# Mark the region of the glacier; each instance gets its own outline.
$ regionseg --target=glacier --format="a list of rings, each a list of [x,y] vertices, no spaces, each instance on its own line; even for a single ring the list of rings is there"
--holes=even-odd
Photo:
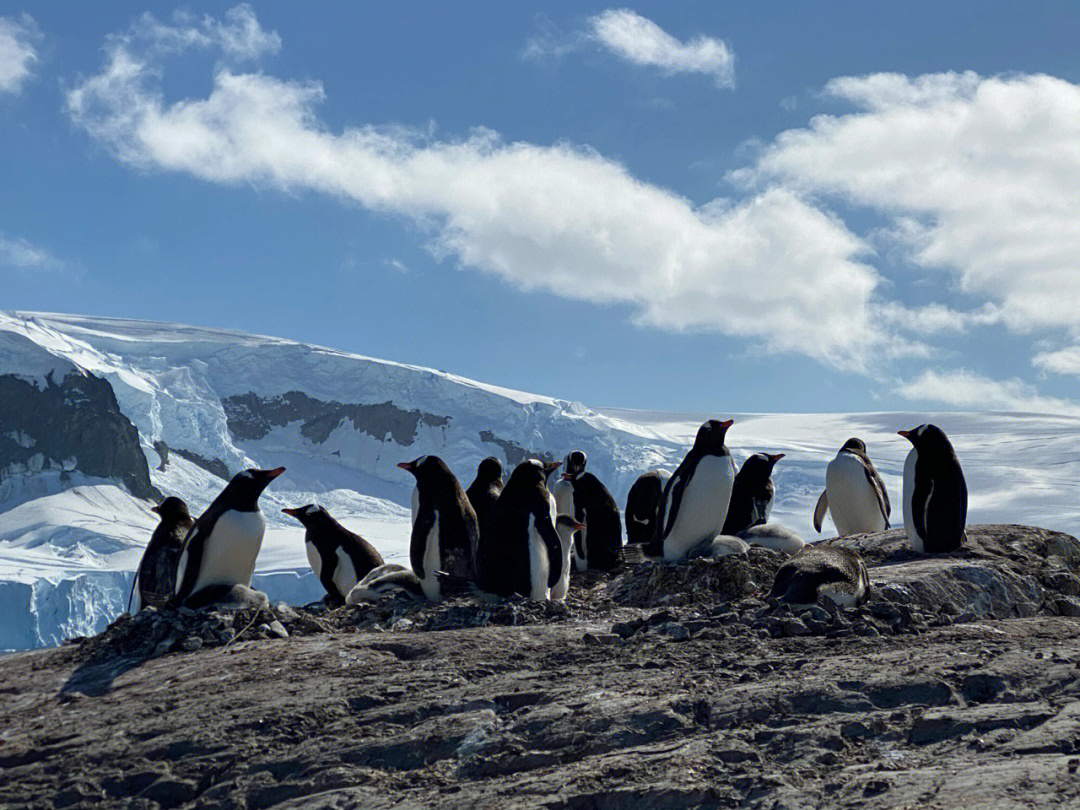
[[[162,493],[180,495],[197,514],[225,485],[222,476],[250,466],[285,466],[287,471],[261,499],[269,527],[253,583],[275,600],[300,605],[321,598],[322,590],[307,566],[300,525],[280,513],[282,507],[317,502],[372,542],[389,561],[407,558],[411,481],[395,464],[428,453],[440,454],[467,486],[480,459],[493,454],[510,464],[530,453],[561,457],[572,448],[586,450],[590,469],[606,482],[620,504],[638,473],[657,467],[675,468],[704,418],[734,417],[729,443],[737,462],[756,451],[785,452],[774,476],[778,494],[773,517],[811,539],[811,512],[824,481],[824,467],[849,435],[865,439],[897,505],[907,444],[895,431],[932,420],[953,439],[969,482],[971,522],[1031,523],[1076,534],[1080,527],[1080,502],[1073,496],[1080,469],[1080,418],[1042,414],[985,413],[733,414],[719,401],[713,414],[664,413],[602,408],[488,385],[443,372],[281,339],[225,330],[152,322],[39,313],[0,312],[0,372],[42,386],[67,374],[89,374],[109,382],[121,413],[137,430],[152,486]],[[155,523],[151,501],[134,496],[120,481],[86,475],[76,458],[57,467],[20,465],[0,469],[0,651],[54,645],[72,636],[98,632],[124,610],[134,570]],[[16,433],[8,438],[24,446],[33,438]],[[10,432],[0,411],[0,437]]]

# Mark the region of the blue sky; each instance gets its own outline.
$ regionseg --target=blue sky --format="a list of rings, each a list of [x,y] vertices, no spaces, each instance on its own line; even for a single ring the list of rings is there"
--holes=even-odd
[[[41,3],[25,6],[0,3],[0,307],[154,319],[244,329],[439,368],[494,383],[599,405],[694,411],[847,411],[928,408],[1028,410],[1080,413],[1080,265],[1080,11],[1074,3],[836,3],[672,4],[364,3],[227,6]]]

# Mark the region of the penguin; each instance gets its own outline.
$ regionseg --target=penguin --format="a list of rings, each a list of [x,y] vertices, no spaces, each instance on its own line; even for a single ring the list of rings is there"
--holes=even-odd
[[[179,497],[171,496],[166,498],[158,505],[150,509],[161,518],[145,550],[133,581],[128,607],[129,613],[137,613],[148,605],[163,606],[172,596],[176,587],[177,567],[187,533],[195,521],[191,516],[185,502]],[[137,592],[138,596],[132,612],[132,600]]]
[[[562,569],[559,579],[551,588],[550,601],[564,601],[568,591],[570,576],[572,549],[575,535],[584,529],[585,525],[568,514],[559,514],[556,519],[555,526],[560,543],[560,556],[562,560]]]
[[[365,539],[342,526],[324,507],[312,505],[293,508],[283,508],[282,512],[295,518],[305,527],[305,544],[307,557],[313,571],[325,589],[331,602],[337,605],[344,604],[346,598],[357,582],[373,569],[384,564],[384,560],[376,549]]]
[[[546,464],[536,459],[530,459],[519,464],[512,473],[482,528],[477,559],[477,581],[481,590],[504,597],[518,594],[539,601],[547,599],[562,575],[564,564],[561,542],[555,528],[554,499],[544,484],[548,474],[559,466],[559,461]]]
[[[935,425],[925,424],[914,429],[898,431],[914,445],[906,458],[904,473],[904,520],[906,533],[916,553],[942,553],[958,550],[964,542],[968,500],[967,486],[961,466],[952,445],[943,431]]]
[[[174,602],[182,604],[209,586],[249,586],[265,531],[266,523],[258,503],[259,496],[270,483],[285,471],[284,467],[267,470],[251,468],[238,473],[188,531],[178,565]]]
[[[693,446],[666,485],[659,509],[657,529],[650,551],[651,556],[661,556],[668,561],[682,559],[700,543],[722,533],[728,510],[735,474],[734,464],[725,442],[726,433],[734,421],[709,420],[700,427]]]
[[[748,457],[736,475],[732,487],[730,504],[722,533],[729,535],[736,535],[747,529],[767,522],[770,516],[775,494],[775,489],[771,476],[776,463],[786,454],[774,454],[758,453]]]
[[[497,498],[503,487],[503,468],[501,463],[496,457],[487,457],[479,464],[475,478],[466,491],[466,495],[476,514],[478,525],[482,525],[486,514]]]
[[[643,474],[637,478],[628,493],[625,512],[627,545],[649,544],[656,532],[658,510],[665,486],[672,474],[668,470],[655,470]]]
[[[776,523],[765,523],[750,528],[740,532],[737,536],[752,545],[793,554],[799,552],[807,543],[797,534],[789,529]]]
[[[459,482],[441,458],[433,455],[427,455],[410,462],[401,462],[397,466],[411,473],[416,479],[412,500],[413,522],[410,545],[410,558],[413,570],[422,582],[424,593],[430,601],[439,601],[441,597],[440,583],[436,575],[440,570],[465,580],[474,580],[474,563],[479,537],[479,531],[476,514]]]
[[[805,607],[816,603],[820,597],[825,596],[841,607],[856,607],[866,602],[870,595],[870,582],[864,562],[857,552],[837,545],[818,545],[806,547],[781,566],[775,577],[770,596],[799,607]]]
[[[622,546],[622,524],[616,502],[608,490],[593,473],[563,473],[564,479],[572,485],[573,517],[587,527],[575,535],[573,550],[575,566],[578,571],[593,570],[609,571],[617,566],[620,560],[619,553]]]
[[[345,601],[347,605],[356,605],[365,602],[378,602],[382,597],[404,593],[415,599],[421,600],[427,598],[421,581],[413,571],[398,564],[383,564],[371,570],[359,580],[346,596]]]
[[[549,474],[546,485],[555,499],[556,505],[556,514],[573,514],[573,480],[584,473],[587,462],[585,453],[580,450],[575,450],[566,456],[562,465],[562,475]]]
[[[814,528],[820,533],[826,511],[830,511],[839,537],[852,534],[882,532],[890,528],[891,506],[886,486],[867,454],[865,442],[857,438],[850,438],[841,448],[834,459],[829,463],[826,473],[826,487],[819,498],[814,514]]]
[[[738,537],[727,535],[718,535],[710,539],[700,543],[687,555],[687,559],[693,559],[698,557],[711,558],[717,558],[729,556],[746,556],[749,550],[749,544],[744,540]]]

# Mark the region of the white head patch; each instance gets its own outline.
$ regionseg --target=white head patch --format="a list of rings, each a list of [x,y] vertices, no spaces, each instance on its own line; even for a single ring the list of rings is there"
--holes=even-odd
[[[254,477],[253,473],[249,470],[244,470],[240,475],[241,478],[252,478]]]
[[[311,505],[307,507],[306,513],[310,515],[318,512],[319,507],[315,505]]]

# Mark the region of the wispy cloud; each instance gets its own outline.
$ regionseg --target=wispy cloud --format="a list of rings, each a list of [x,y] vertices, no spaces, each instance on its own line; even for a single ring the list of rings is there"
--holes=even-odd
[[[0,93],[19,94],[24,82],[31,74],[32,65],[38,60],[36,45],[40,39],[40,34],[33,19],[27,14],[23,14],[20,18],[0,17]]]
[[[610,9],[588,18],[584,28],[564,36],[546,19],[542,20],[541,29],[526,45],[526,56],[560,55],[589,46],[598,46],[618,57],[634,64],[658,68],[667,75],[679,73],[698,73],[712,76],[719,87],[734,88],[735,74],[735,56],[729,45],[719,38],[699,35],[684,42],[669,34],[651,20],[628,9]]]
[[[1080,346],[1073,346],[1061,350],[1038,353],[1032,360],[1033,365],[1043,371],[1061,375],[1073,375],[1080,376]]]
[[[674,192],[636,179],[624,166],[585,147],[507,142],[485,129],[458,140],[435,140],[430,133],[370,125],[335,133],[318,119],[316,108],[324,96],[322,85],[218,67],[208,96],[166,103],[160,83],[167,56],[190,36],[144,16],[133,31],[108,39],[103,70],[78,83],[66,96],[72,120],[128,165],[187,173],[214,183],[250,183],[286,190],[310,189],[356,202],[369,209],[410,217],[433,229],[433,248],[440,254],[529,290],[542,289],[570,298],[625,306],[638,324],[670,330],[709,330],[747,339],[772,351],[799,353],[841,368],[863,369],[879,358],[919,350],[884,326],[874,312],[880,277],[864,260],[867,246],[836,218],[787,188],[768,188],[739,200],[698,206]],[[208,23],[222,48],[243,30],[248,41],[271,42],[276,35],[249,29],[254,17],[250,10],[230,12],[223,23]],[[142,27],[156,32],[153,37],[137,36]]]
[[[31,269],[57,269],[63,266],[63,262],[57,259],[44,249],[33,244],[25,239],[8,237],[0,231],[0,266],[4,266]]]
[[[409,267],[400,260],[396,258],[388,258],[383,261],[383,265],[397,272],[403,274],[407,274],[409,271]]]
[[[970,408],[974,410],[1001,410],[1034,413],[1047,413],[1063,415],[1080,415],[1080,405],[1068,400],[1040,395],[1035,387],[1019,379],[997,380],[963,369],[941,372],[927,369],[916,379],[900,384],[896,390],[900,395],[909,400],[942,403],[953,407]]]

